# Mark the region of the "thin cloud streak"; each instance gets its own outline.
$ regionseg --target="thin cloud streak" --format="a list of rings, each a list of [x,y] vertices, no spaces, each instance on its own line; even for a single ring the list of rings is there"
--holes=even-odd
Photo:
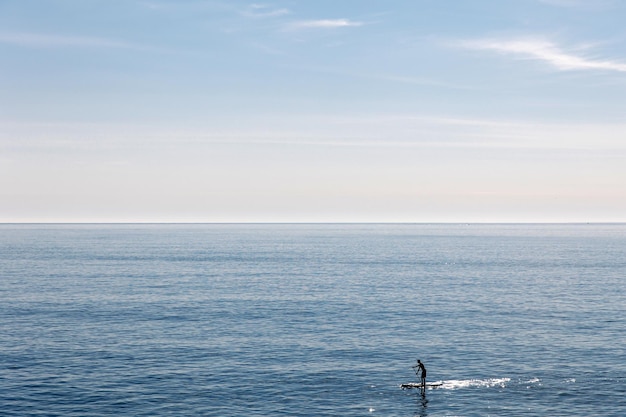
[[[546,62],[560,70],[564,71],[579,70],[600,70],[626,72],[626,63],[622,63],[608,60],[594,60],[571,54],[565,52],[555,44],[551,42],[543,40],[506,40],[484,39],[459,42],[459,45],[467,49],[484,50],[489,50],[504,54],[512,54]]]
[[[445,117],[428,117],[404,115],[383,116],[337,117],[322,116],[303,119],[291,126],[277,125],[275,121],[258,122],[245,129],[229,127],[213,128],[164,129],[146,125],[49,124],[0,123],[0,153],[27,153],[47,150],[93,152],[108,149],[168,149],[183,144],[205,146],[216,144],[287,145],[359,147],[468,149],[473,148],[507,149],[593,151],[610,152],[622,155],[626,150],[621,132],[625,131],[626,125],[621,123],[607,124],[569,124],[535,123],[531,121],[515,121]],[[302,130],[299,125],[326,125],[329,129],[318,131]]]
[[[7,44],[25,47],[42,48],[76,47],[83,48],[118,48],[125,49],[146,50],[155,49],[144,46],[127,42],[114,40],[105,38],[55,35],[48,34],[30,33],[20,32],[18,33],[0,33],[0,44]]]
[[[288,24],[287,28],[292,30],[315,29],[327,29],[349,27],[356,27],[361,26],[365,23],[346,19],[322,19],[320,20],[305,20],[292,22]]]
[[[301,70],[325,74],[329,74],[353,78],[373,80],[419,86],[437,87],[460,90],[473,90],[477,88],[467,85],[456,84],[434,78],[410,76],[388,73],[382,73],[351,71],[328,67],[317,67],[310,66],[306,67],[295,67]]]
[[[614,4],[614,0],[547,0],[539,0],[539,2],[552,6],[569,8],[588,9],[604,9],[610,7]]]
[[[251,4],[242,14],[246,17],[263,19],[261,18],[271,18],[283,16],[291,14],[290,10],[285,8],[275,9],[269,7],[269,6],[258,4]]]

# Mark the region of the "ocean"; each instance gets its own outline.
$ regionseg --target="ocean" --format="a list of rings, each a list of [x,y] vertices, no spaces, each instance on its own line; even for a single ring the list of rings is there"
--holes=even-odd
[[[17,225],[0,225],[0,416],[8,416],[514,416],[626,416],[626,224],[225,224]],[[401,390],[400,384],[418,381],[412,369],[418,358],[428,367],[428,382],[442,382],[441,387],[425,390]]]

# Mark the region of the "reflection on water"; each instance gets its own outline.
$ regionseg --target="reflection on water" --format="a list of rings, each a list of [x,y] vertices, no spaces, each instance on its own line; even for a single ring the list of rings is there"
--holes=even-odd
[[[428,409],[427,411],[428,404],[428,400],[426,396],[426,392],[425,389],[421,388],[420,393],[418,397],[418,402],[417,404],[418,408],[418,412],[415,416],[424,417],[428,416]]]

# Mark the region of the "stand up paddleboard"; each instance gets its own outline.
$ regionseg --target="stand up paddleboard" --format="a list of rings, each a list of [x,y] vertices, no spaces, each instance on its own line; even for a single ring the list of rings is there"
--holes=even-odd
[[[399,386],[403,389],[422,388],[435,388],[439,387],[443,385],[443,382],[437,382],[433,383],[426,383],[425,386],[423,384],[419,383],[408,383],[402,384]]]

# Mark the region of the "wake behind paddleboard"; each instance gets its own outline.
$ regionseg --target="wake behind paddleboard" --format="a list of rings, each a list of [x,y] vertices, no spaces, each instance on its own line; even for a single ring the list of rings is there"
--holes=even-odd
[[[403,389],[422,388],[434,388],[439,387],[443,385],[443,382],[436,382],[434,383],[426,383],[425,386],[420,383],[408,383],[402,384],[399,386]]]

